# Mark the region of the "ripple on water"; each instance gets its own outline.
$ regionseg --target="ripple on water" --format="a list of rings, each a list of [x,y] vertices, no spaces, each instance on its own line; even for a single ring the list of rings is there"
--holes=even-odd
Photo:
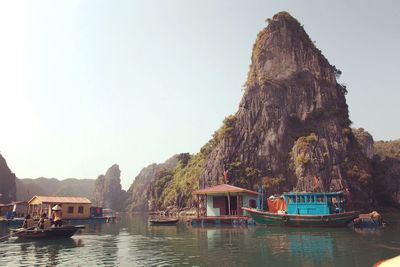
[[[182,225],[167,227],[148,227],[146,217],[131,217],[124,219],[118,224],[89,225],[82,235],[75,236],[71,239],[63,240],[39,242],[21,242],[15,239],[11,239],[0,243],[0,266],[145,266],[249,266],[272,265],[277,267],[282,266],[370,266],[381,258],[391,257],[399,253],[400,243],[399,228],[389,228],[377,233],[360,233],[347,229],[294,229],[259,227],[240,228],[230,227],[211,227],[207,228]]]

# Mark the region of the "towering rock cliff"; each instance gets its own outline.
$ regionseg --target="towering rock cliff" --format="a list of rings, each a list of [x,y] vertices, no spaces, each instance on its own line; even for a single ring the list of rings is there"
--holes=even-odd
[[[0,203],[9,203],[15,200],[16,200],[16,177],[14,173],[12,173],[7,164],[6,161],[0,153]]]
[[[354,135],[356,139],[361,146],[362,151],[366,157],[367,156],[371,160],[375,153],[374,150],[374,141],[372,135],[366,131],[362,128],[358,128],[356,129],[352,129]]]
[[[211,151],[205,160],[204,171],[200,180],[200,185],[210,185],[216,183],[223,175],[224,169],[228,170],[230,183],[254,188],[256,184],[262,183],[274,193],[280,193],[284,190],[311,191],[334,191],[349,188],[357,204],[368,203],[371,196],[370,166],[351,130],[345,95],[347,89],[336,81],[341,72],[332,66],[312,42],[298,21],[285,12],[280,12],[269,21],[268,26],[259,33],[253,48],[251,63],[243,97],[236,113],[226,118],[222,127],[214,134]]]
[[[121,172],[118,165],[114,163],[107,171],[105,175],[99,175],[95,183],[94,196],[94,204],[100,206],[104,208],[110,208],[119,211],[125,210],[125,203],[127,195],[125,191],[121,189],[121,183],[120,176]]]
[[[135,178],[132,184],[128,190],[127,211],[149,211],[149,202],[153,201],[149,197],[149,190],[151,184],[161,172],[166,171],[172,172],[176,166],[180,155],[175,155],[163,163],[159,164],[154,163],[142,169],[138,175]],[[165,188],[162,188],[163,191]]]

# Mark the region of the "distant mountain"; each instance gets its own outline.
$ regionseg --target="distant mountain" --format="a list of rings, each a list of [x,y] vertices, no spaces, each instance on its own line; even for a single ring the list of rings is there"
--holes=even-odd
[[[95,180],[93,179],[83,179],[69,178],[64,180],[60,180],[53,178],[49,178],[39,177],[41,178],[32,179],[28,178],[24,179],[16,179],[17,195],[17,200],[27,200],[31,199],[35,195],[41,195],[64,196],[79,196],[86,197],[93,200],[93,195]]]
[[[0,203],[9,203],[15,200],[16,198],[16,177],[14,173],[10,170],[6,162],[6,161],[0,153]]]
[[[98,206],[105,208],[110,208],[119,211],[125,210],[125,204],[127,196],[126,191],[122,190],[120,176],[121,172],[118,165],[114,163],[107,171],[105,175],[99,175],[95,182],[93,197],[93,203]]]

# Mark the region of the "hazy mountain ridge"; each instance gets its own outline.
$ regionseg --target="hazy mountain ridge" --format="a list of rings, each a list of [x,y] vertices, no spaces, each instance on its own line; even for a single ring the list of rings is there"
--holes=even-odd
[[[32,178],[18,179],[16,180],[17,192],[17,200],[29,200],[35,195],[67,196],[80,196],[90,198],[88,199],[93,200],[93,193],[94,189],[95,181],[94,179],[82,179],[70,178],[62,180],[59,180],[55,178],[49,178],[39,177],[41,178],[30,179]]]

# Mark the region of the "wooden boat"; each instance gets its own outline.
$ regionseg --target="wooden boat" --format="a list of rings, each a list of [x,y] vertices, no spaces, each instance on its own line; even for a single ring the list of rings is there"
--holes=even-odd
[[[43,229],[28,229],[20,228],[11,230],[11,235],[19,238],[28,239],[38,239],[61,238],[69,238],[75,234],[81,229],[85,228],[85,226],[78,225],[76,226],[69,225],[69,226],[56,227],[52,227]]]
[[[359,212],[355,211],[346,212],[343,207],[343,196],[342,192],[331,192],[329,193],[285,193],[283,196],[287,210],[280,210],[277,212],[265,211],[257,209],[244,207],[242,209],[248,213],[253,218],[256,223],[265,225],[274,226],[305,227],[338,227],[345,226],[359,216]]]
[[[179,220],[178,218],[158,218],[154,219],[150,219],[149,222],[154,225],[172,225],[176,224]]]

